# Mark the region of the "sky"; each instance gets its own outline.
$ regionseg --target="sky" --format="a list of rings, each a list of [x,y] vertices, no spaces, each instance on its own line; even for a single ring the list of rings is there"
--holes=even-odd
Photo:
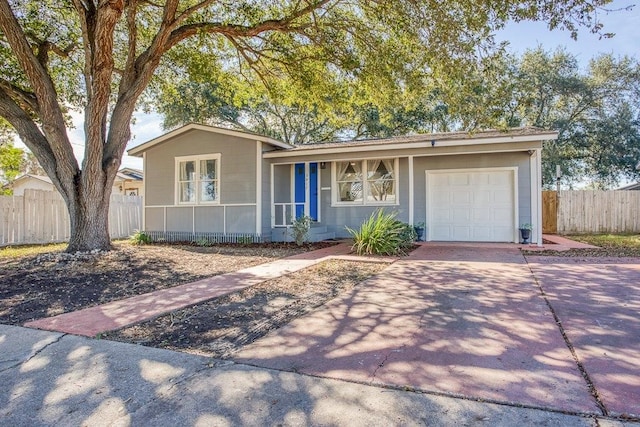
[[[583,29],[579,32],[577,42],[571,38],[569,32],[559,30],[549,31],[544,22],[529,22],[511,23],[503,30],[496,35],[496,40],[509,42],[510,48],[513,52],[520,54],[529,49],[533,49],[540,46],[547,50],[551,51],[561,46],[577,57],[582,66],[586,66],[591,58],[601,53],[612,53],[619,56],[627,55],[640,59],[640,5],[628,0],[616,0],[606,6],[607,11],[598,12],[598,18],[604,25],[603,32],[612,32],[616,35],[610,39],[599,39],[599,35],[594,35]],[[138,111],[135,115],[135,122],[132,126],[132,139],[128,145],[129,148],[139,145],[164,133],[161,124],[161,117],[156,114],[146,114]],[[73,117],[75,125],[75,129],[70,130],[70,136],[76,156],[81,160],[83,153],[83,143],[84,139],[82,127],[83,115],[76,112]],[[126,152],[122,162],[122,167],[130,167],[142,169],[142,159],[128,156]],[[635,5],[631,11],[622,9]]]

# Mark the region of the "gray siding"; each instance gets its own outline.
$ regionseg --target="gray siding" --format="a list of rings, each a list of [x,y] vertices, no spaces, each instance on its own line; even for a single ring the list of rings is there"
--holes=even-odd
[[[223,232],[225,226],[224,205],[243,204],[256,204],[256,168],[257,146],[255,141],[231,136],[196,130],[192,130],[153,147],[146,151],[146,161],[145,228],[150,231],[215,232]],[[176,157],[207,155],[220,153],[219,175],[220,205],[187,205],[175,206],[176,173],[175,169]],[[254,233],[256,228],[256,206],[226,206],[226,232],[235,232]],[[265,179],[263,167],[263,184],[262,201],[267,211],[269,210],[268,190],[268,174]],[[164,208],[155,208],[152,206],[167,206],[165,219]],[[265,190],[268,195],[264,198]]]
[[[270,240],[271,228],[271,198],[270,169],[270,164],[271,163],[264,159],[262,161],[262,209],[261,216],[262,214],[261,225],[262,225],[261,232],[264,239]],[[270,146],[262,143],[263,151],[268,151]]]
[[[192,130],[151,148],[146,153],[147,159],[145,204],[149,206],[160,205],[175,205],[175,157],[220,153],[220,204],[249,203],[256,203],[256,142],[246,139],[196,130]]]

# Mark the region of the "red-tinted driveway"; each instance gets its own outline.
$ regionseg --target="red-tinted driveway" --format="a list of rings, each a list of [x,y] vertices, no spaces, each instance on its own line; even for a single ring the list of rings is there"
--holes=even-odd
[[[612,415],[618,416],[627,414],[640,415],[640,258],[617,259],[528,257],[531,267],[544,290],[580,360],[594,385],[607,411]]]
[[[299,319],[248,347],[238,354],[235,360],[256,365],[360,382],[406,387],[479,399],[576,412],[602,414],[579,369],[529,268],[519,250],[513,246],[425,245],[413,253],[411,258],[394,263],[380,275],[362,284],[350,294],[335,300],[308,316]]]

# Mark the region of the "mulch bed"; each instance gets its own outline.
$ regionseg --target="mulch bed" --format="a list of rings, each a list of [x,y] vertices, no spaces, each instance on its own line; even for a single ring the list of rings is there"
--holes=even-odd
[[[640,257],[640,248],[615,248],[612,247],[608,248],[582,249],[572,249],[565,251],[555,251],[550,249],[542,251],[535,251],[521,250],[525,256],[536,256],[559,257],[572,257],[576,258],[580,257],[589,258],[603,258],[636,257]],[[547,247],[551,248],[552,244]]]
[[[155,347],[177,350],[219,358],[229,358],[239,349],[296,318],[302,316],[335,297],[352,289],[366,279],[380,272],[388,264],[331,260],[297,272],[268,281],[222,297],[159,317],[153,320],[102,335],[103,338],[140,344]]]
[[[202,279],[256,265],[299,253],[329,246],[335,243],[322,242],[299,247],[294,244],[222,245],[211,247],[168,245],[132,246],[128,244],[117,244],[114,250],[107,252],[71,254],[56,252],[0,260],[0,324],[20,325],[34,319],[52,316]]]

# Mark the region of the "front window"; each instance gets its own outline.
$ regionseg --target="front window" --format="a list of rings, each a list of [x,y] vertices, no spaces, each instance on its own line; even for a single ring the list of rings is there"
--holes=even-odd
[[[378,160],[336,162],[336,202],[346,204],[396,204],[396,159],[380,159]]]
[[[179,203],[184,204],[210,203],[219,201],[218,179],[219,161],[219,156],[194,159],[180,159],[177,161],[178,177],[178,191],[177,198]]]

